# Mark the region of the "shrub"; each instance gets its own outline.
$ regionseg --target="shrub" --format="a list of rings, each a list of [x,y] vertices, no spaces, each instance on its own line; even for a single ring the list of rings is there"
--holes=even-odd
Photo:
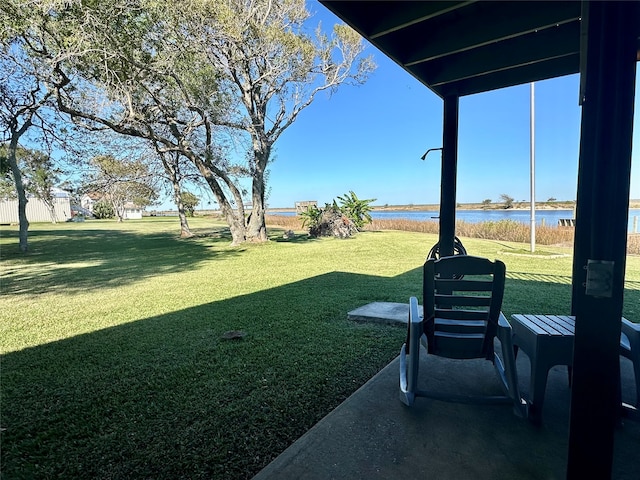
[[[99,219],[106,219],[115,217],[115,212],[112,206],[109,202],[103,201],[99,201],[93,206],[93,210],[92,212],[95,217]]]
[[[334,204],[328,205],[321,212],[320,218],[316,225],[309,228],[309,235],[313,237],[330,236],[341,238],[347,238],[358,232],[358,228],[350,218],[344,214],[342,210]]]
[[[337,196],[341,203],[340,210],[345,215],[353,222],[357,229],[362,229],[366,223],[371,223],[372,219],[370,214],[371,208],[370,204],[376,199],[371,199],[363,200],[359,199],[353,191],[350,191],[349,193],[342,196]]]
[[[188,191],[185,191],[181,193],[180,197],[183,207],[185,211],[185,215],[189,217],[193,217],[196,206],[200,203],[199,198],[194,194]]]
[[[299,214],[302,219],[302,227],[309,227],[309,235],[313,237],[326,236],[333,236],[341,238],[346,238],[351,236],[361,230],[366,223],[371,223],[372,219],[370,214],[371,208],[370,203],[376,200],[374,199],[360,200],[352,190],[348,193],[338,197],[340,207],[334,199],[332,204],[327,203],[323,209],[321,209],[314,205],[309,206],[306,211]]]
[[[332,236],[340,238],[348,238],[358,231],[357,227],[354,223],[334,201],[332,205],[328,204],[322,209],[312,206],[308,207],[306,211],[301,213],[302,221],[302,227],[309,227],[309,234],[311,237]]]
[[[322,215],[323,210],[319,208],[315,205],[308,206],[306,211],[304,211],[299,214],[302,219],[302,227],[308,227],[309,229],[316,228],[319,222]]]

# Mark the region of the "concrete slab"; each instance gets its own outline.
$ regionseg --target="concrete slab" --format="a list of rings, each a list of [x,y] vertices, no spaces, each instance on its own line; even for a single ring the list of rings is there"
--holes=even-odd
[[[538,427],[513,415],[510,405],[484,405],[451,403],[420,397],[410,409],[398,400],[398,380],[399,362],[397,358],[387,366],[256,475],[253,480],[300,479],[308,480],[347,479],[420,479],[425,478],[448,479],[565,479],[570,397],[565,367],[554,367],[550,372],[542,426]],[[452,360],[424,355],[421,361],[421,388],[429,388],[439,391],[497,394],[502,392],[492,364],[482,360]],[[616,433],[613,478],[627,480],[640,478],[640,463],[636,460],[640,447],[640,423],[628,421]],[[527,393],[529,362],[525,355],[520,355],[517,362],[522,392]],[[623,364],[625,395],[632,393],[633,377],[629,362]]]
[[[362,322],[367,322],[402,325],[406,325],[408,321],[409,307],[409,301],[405,303],[383,302],[373,302],[348,312],[347,317],[350,320]],[[420,315],[422,313],[422,306],[419,306]]]

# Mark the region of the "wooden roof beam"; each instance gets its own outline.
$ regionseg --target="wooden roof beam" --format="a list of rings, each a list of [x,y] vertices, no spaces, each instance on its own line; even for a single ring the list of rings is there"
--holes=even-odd
[[[413,25],[442,15],[470,4],[478,0],[436,1],[400,1],[396,0],[376,1],[342,0],[326,0],[321,3],[366,38],[370,40],[404,29]]]
[[[579,71],[579,55],[577,53],[525,65],[505,71],[493,72],[430,88],[442,98],[450,95],[464,96],[526,83],[538,81],[576,73]],[[412,73],[416,78],[421,79],[418,74]]]
[[[426,79],[429,85],[437,87],[443,84],[454,82],[481,75],[502,71],[543,61],[579,53],[580,45],[579,39],[580,33],[580,26],[578,21],[540,31],[499,43],[486,46],[415,65],[412,71]],[[538,48],[543,44],[545,49]]]
[[[401,3],[407,3],[410,9],[399,11],[392,9],[391,13],[386,16],[382,16],[381,20],[377,26],[373,28],[369,36],[372,40],[394,32],[431,19],[474,3],[474,0],[469,1],[440,1],[418,2],[414,1],[404,2],[389,2],[394,4]]]
[[[540,2],[497,2],[502,4],[498,14],[484,5],[485,2],[479,2],[468,6],[465,10],[473,8],[478,11],[457,18],[453,15],[449,22],[441,21],[437,23],[428,21],[418,23],[406,28],[375,39],[373,43],[385,52],[402,50],[406,52],[401,61],[404,66],[409,67],[419,63],[512,38],[546,28],[574,21],[580,19],[580,2],[553,2],[558,5],[552,9],[536,8]],[[407,45],[406,49],[399,49],[400,45]],[[489,24],[492,28],[484,28]]]

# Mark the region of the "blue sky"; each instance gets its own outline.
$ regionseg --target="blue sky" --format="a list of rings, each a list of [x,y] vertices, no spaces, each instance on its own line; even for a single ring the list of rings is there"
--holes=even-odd
[[[274,160],[270,167],[268,204],[270,208],[293,207],[296,200],[316,200],[322,204],[352,189],[360,198],[376,198],[375,205],[434,204],[439,202],[440,153],[432,152],[424,163],[419,157],[429,148],[440,147],[442,142],[442,100],[372,46],[368,46],[366,54],[372,54],[378,67],[366,84],[357,87],[343,86],[333,96],[320,95],[276,143]],[[529,199],[529,117],[530,88],[528,84],[461,98],[459,120],[458,201],[462,203],[479,202],[488,198],[496,203],[503,192],[517,200]],[[536,137],[536,200],[545,201],[551,197],[561,200],[574,200],[576,191],[581,109],[578,105],[578,74],[535,83]],[[640,139],[637,126],[634,131],[635,150],[633,156],[631,198],[640,199]],[[317,2],[308,2],[316,23],[321,20],[326,29],[337,22],[337,18]],[[636,111],[640,110],[638,97],[640,92],[636,82]]]

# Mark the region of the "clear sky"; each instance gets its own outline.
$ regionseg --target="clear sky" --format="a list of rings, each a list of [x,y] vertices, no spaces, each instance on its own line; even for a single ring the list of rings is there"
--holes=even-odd
[[[272,208],[292,207],[297,200],[317,200],[321,205],[353,189],[360,199],[376,198],[375,205],[434,204],[439,202],[440,152],[430,153],[425,163],[419,159],[428,148],[440,147],[442,143],[442,100],[372,46],[368,46],[366,54],[372,54],[378,67],[366,84],[357,87],[343,86],[333,96],[320,95],[275,144],[275,158],[270,168],[268,205]],[[496,91],[461,98],[459,118],[458,202],[467,203],[490,199],[496,203],[503,192],[518,201],[529,199],[529,173],[530,85],[526,84]],[[541,202],[553,197],[559,200],[574,200],[576,191],[580,125],[580,108],[578,104],[578,74],[535,83],[535,103],[536,199]],[[640,199],[640,135],[637,125],[634,131],[635,150],[633,156],[631,198]],[[327,29],[339,20],[318,2],[307,2],[316,24],[319,19]],[[636,112],[640,110],[639,100],[640,90],[636,82]]]

